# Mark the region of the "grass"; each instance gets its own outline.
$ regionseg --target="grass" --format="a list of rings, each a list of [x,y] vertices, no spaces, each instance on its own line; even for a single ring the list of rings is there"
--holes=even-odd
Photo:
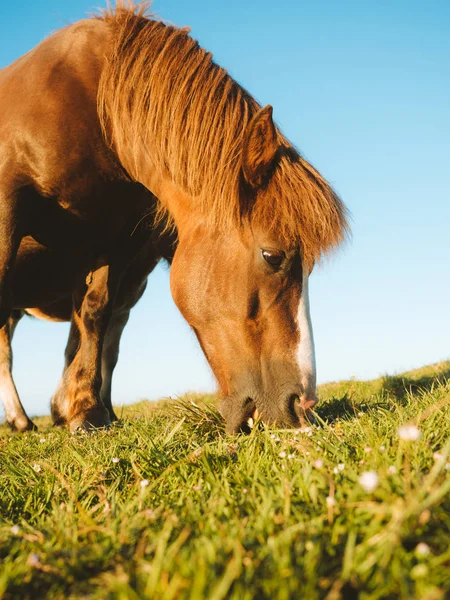
[[[10,434],[3,425],[0,430],[0,598],[197,599],[368,599],[396,598],[436,600],[450,598],[450,381],[450,362],[401,375],[367,382],[351,381],[321,386],[317,425],[300,432],[255,428],[249,436],[228,437],[213,403],[194,396],[155,405],[143,403],[124,409],[123,422],[107,431],[75,436],[49,427],[48,419],[35,419],[41,428],[38,433]],[[398,427],[412,423],[422,434],[416,442],[400,439]],[[378,484],[371,492],[359,482],[364,471],[378,474]]]

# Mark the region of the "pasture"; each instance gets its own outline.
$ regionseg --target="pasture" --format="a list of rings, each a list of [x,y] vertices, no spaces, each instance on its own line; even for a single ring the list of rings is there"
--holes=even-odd
[[[395,376],[367,382],[349,381],[319,387],[318,424],[300,431],[266,429],[257,425],[249,435],[227,436],[212,399],[193,396],[152,404],[144,402],[123,409],[123,421],[108,430],[76,435],[50,427],[49,418],[36,419],[40,431],[13,435],[2,425],[0,441],[0,598],[97,598],[218,599],[362,598],[410,598],[436,600],[450,597],[450,381],[450,362]]]

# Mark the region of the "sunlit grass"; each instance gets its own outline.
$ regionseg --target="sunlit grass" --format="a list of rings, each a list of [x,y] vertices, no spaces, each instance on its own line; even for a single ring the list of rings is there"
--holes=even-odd
[[[41,430],[21,435],[2,430],[0,441],[0,598],[56,597],[189,599],[388,598],[444,599],[450,596],[450,403],[449,362],[415,372],[368,382],[351,381],[323,386],[316,425],[295,432],[255,427],[249,436],[228,437],[212,401],[195,395],[171,402],[144,403],[123,409],[123,421],[110,430],[77,436],[49,427],[49,420],[35,419]],[[405,436],[402,425],[412,426]]]

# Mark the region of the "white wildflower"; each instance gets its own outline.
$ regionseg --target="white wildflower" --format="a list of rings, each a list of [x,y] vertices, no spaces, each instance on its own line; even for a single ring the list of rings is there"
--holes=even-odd
[[[398,428],[398,433],[399,437],[403,440],[408,441],[417,441],[421,438],[421,433],[419,429],[414,425],[404,425]]]
[[[379,448],[380,453],[381,452],[384,452],[386,449],[385,445],[381,445]]]
[[[140,485],[143,489],[149,485],[150,481],[148,479],[144,479],[140,481]]]
[[[372,471],[367,471],[362,473],[358,481],[361,486],[365,492],[370,493],[374,491],[377,487],[379,482],[379,478],[376,472]]]
[[[44,438],[40,438],[40,443],[45,443],[46,441],[46,439]]]
[[[336,503],[335,499],[333,497],[329,496],[326,499],[326,503],[328,507],[334,507]]]
[[[323,461],[320,459],[316,459],[313,464],[316,469],[322,469],[323,467]]]
[[[410,574],[413,579],[422,579],[428,576],[428,566],[422,563],[416,565],[411,569]]]
[[[113,463],[116,464],[120,462],[120,459],[117,457],[113,457],[112,460]]]
[[[247,488],[243,488],[242,492],[243,494],[247,494],[248,493],[248,489]]]
[[[32,553],[28,556],[27,563],[30,566],[37,567],[40,563],[39,558],[36,553]]]
[[[199,484],[197,485],[196,485],[192,488],[196,491],[200,491],[202,488],[203,487]]]
[[[416,546],[415,551],[415,555],[419,558],[425,557],[429,555],[430,553],[430,548],[426,543],[422,542],[421,542]]]
[[[285,451],[281,451],[279,454],[280,459],[281,458],[285,458],[286,457],[286,453]]]
[[[295,458],[295,454],[291,453],[287,455],[288,460],[289,459],[293,459]]]
[[[395,465],[392,465],[388,467],[387,472],[389,475],[393,475],[397,473],[397,469]]]
[[[368,446],[367,445],[364,449],[364,453],[368,454],[372,452],[372,448]]]
[[[19,535],[20,531],[20,527],[16,524],[11,527],[11,533],[16,536]]]
[[[337,466],[338,471],[342,472],[345,468],[345,464],[343,463],[339,463]]]
[[[40,464],[36,463],[32,465],[34,466],[32,467],[34,471],[38,473],[41,472],[42,468]]]

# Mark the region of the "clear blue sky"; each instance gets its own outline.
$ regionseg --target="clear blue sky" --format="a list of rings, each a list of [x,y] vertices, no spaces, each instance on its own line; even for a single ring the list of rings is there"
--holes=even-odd
[[[353,240],[336,256],[314,271],[311,281],[311,305],[316,344],[319,383],[354,376],[365,379],[449,358],[450,329],[450,3],[446,0],[406,0],[366,2],[345,0],[269,1],[155,0],[154,12],[177,25],[190,25],[193,34],[231,74],[263,104],[273,104],[275,119],[289,138],[332,183],[352,212]],[[114,385],[113,399],[116,404],[214,388],[214,383],[198,345],[170,299],[167,269],[158,268],[151,278],[147,292],[134,311],[124,337]],[[68,326],[28,320],[20,323],[14,345],[16,382],[30,415],[45,413],[61,371]],[[0,3],[0,67],[10,63],[54,30],[83,17],[94,7],[90,0],[32,0]]]

